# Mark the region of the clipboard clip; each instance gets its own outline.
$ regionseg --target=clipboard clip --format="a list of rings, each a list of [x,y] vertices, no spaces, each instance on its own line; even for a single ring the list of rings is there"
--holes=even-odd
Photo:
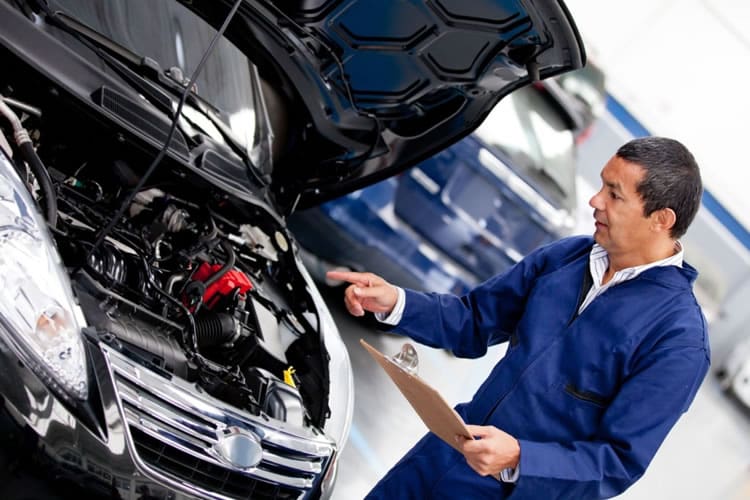
[[[400,351],[394,355],[386,358],[401,368],[409,374],[413,376],[417,376],[419,362],[417,352],[413,345],[409,343],[404,343]]]

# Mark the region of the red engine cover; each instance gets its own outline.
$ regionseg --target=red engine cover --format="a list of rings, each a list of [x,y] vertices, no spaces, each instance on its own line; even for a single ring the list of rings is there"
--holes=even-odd
[[[217,299],[216,294],[220,296],[225,296],[229,294],[236,288],[240,288],[240,294],[244,295],[248,291],[252,289],[253,285],[245,274],[240,271],[232,269],[228,271],[215,282],[207,287],[204,294],[203,299],[204,304],[210,308],[213,304],[212,299]],[[222,264],[216,264],[212,265],[204,262],[199,267],[194,275],[194,279],[205,282],[207,280],[222,268]]]

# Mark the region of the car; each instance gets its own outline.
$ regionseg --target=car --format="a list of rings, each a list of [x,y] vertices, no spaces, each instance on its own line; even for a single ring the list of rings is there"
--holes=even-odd
[[[586,52],[563,2],[549,0],[484,2],[480,5],[451,2],[275,2],[260,0],[52,0],[46,1],[0,0],[0,290],[0,420],[4,452],[12,457],[13,471],[28,470],[36,485],[51,480],[50,492],[61,492],[60,483],[86,489],[86,494],[126,499],[145,498],[281,499],[328,498],[336,480],[337,462],[351,423],[353,396],[351,365],[339,332],[301,259],[296,241],[284,222],[288,215],[395,175],[469,134],[500,99],[514,89],[583,66]]]
[[[563,74],[553,80],[574,100],[570,105],[579,117],[579,125],[576,135],[577,142],[582,142],[591,134],[593,123],[603,115],[606,109],[607,94],[606,79],[605,71],[589,57],[585,67]]]
[[[390,281],[412,289],[441,292],[464,293],[483,280],[506,269],[536,247],[570,234],[574,230],[577,205],[576,184],[576,138],[590,123],[577,113],[573,100],[555,81],[545,81],[518,89],[499,102],[473,134],[400,175],[313,208],[296,213],[289,218],[289,225],[303,248],[304,258],[316,279],[326,284],[325,271],[337,268],[372,271]]]
[[[716,373],[719,380],[719,384],[722,390],[741,404],[745,410],[750,411],[750,340],[746,338],[736,342],[731,351],[720,363]]]

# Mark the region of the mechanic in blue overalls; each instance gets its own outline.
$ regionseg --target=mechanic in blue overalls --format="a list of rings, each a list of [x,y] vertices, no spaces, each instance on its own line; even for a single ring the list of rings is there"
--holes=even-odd
[[[508,350],[470,401],[456,406],[476,440],[457,438],[458,452],[431,433],[422,438],[374,488],[367,498],[392,500],[405,498],[496,499],[581,499],[613,497],[626,489],[641,477],[672,426],[690,405],[710,366],[706,321],[691,289],[698,272],[684,261],[681,241],[701,202],[702,186],[699,169],[691,153],[679,141],[647,136],[624,144],[601,170],[602,188],[590,201],[595,221],[595,235],[566,238],[535,250],[515,266],[460,297],[399,289],[371,273],[332,272],[329,277],[351,283],[345,293],[345,305],[354,316],[370,311],[396,331],[426,345],[450,349],[459,357],[481,357],[490,345],[508,341]]]

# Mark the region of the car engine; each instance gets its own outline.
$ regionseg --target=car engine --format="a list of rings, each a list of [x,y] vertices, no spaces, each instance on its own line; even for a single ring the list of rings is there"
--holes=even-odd
[[[122,216],[114,220],[154,151],[113,129],[100,129],[92,116],[69,118],[76,114],[45,99],[46,106],[11,97],[6,99],[23,117],[38,154],[49,173],[56,200],[56,223],[48,223],[88,325],[87,333],[155,371],[187,380],[219,399],[255,415],[262,415],[295,425],[321,428],[329,415],[327,356],[316,306],[299,271],[293,247],[282,221],[269,210],[261,190],[242,199],[228,194],[168,158],[145,187],[135,195]],[[42,206],[47,205],[36,178],[22,161],[16,161],[19,173]],[[106,237],[98,238],[107,226]]]

